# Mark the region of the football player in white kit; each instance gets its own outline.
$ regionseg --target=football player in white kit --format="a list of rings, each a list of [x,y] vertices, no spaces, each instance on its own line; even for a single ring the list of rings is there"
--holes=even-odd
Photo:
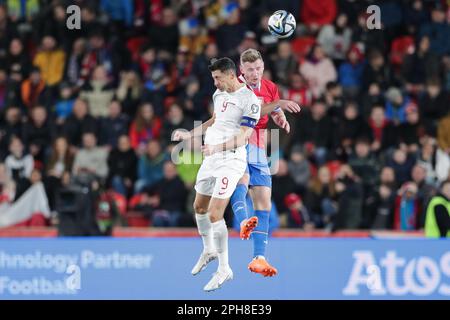
[[[192,274],[195,275],[202,271],[210,261],[218,258],[219,262],[218,270],[214,273],[212,278],[204,287],[204,291],[212,291],[221,287],[223,283],[233,278],[233,273],[228,262],[228,230],[223,216],[225,210],[238,182],[245,172],[247,165],[246,143],[260,117],[261,108],[260,101],[253,92],[244,84],[239,81],[236,74],[236,66],[230,58],[221,58],[212,62],[209,67],[217,90],[213,95],[214,111],[214,117],[190,132],[175,131],[173,140],[184,140],[205,132],[205,141],[202,150],[205,157],[198,173],[195,187],[196,193],[194,204],[197,226],[203,241],[204,249],[197,263],[192,270]]]

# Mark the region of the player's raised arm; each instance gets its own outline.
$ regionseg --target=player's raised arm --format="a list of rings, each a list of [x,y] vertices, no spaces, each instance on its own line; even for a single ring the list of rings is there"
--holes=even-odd
[[[177,129],[174,133],[172,141],[180,141],[189,139],[194,137],[201,136],[203,135],[208,127],[212,126],[215,120],[215,114],[213,114],[213,116],[209,119],[200,125],[191,130],[191,131],[187,132],[184,130],[179,130]]]
[[[202,151],[206,157],[218,152],[222,152],[235,149],[245,145],[253,132],[253,127],[245,126],[240,126],[240,132],[236,135],[231,138],[227,141],[217,145],[206,145],[202,146]]]
[[[286,111],[292,113],[297,113],[301,111],[301,107],[296,103],[292,101],[288,100],[280,99],[281,100],[274,101],[270,103],[264,104],[262,105],[261,110],[261,116],[263,116],[267,114],[269,114],[275,111],[280,110]]]

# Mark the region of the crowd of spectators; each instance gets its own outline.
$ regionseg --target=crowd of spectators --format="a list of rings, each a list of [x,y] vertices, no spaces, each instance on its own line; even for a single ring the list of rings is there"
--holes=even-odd
[[[283,98],[293,100],[303,107],[300,115],[288,115],[293,133],[281,135],[280,151],[270,155],[278,169],[273,178],[273,207],[285,227],[304,228],[417,230],[423,228],[427,204],[442,182],[450,178],[450,8],[446,1],[424,0],[405,1],[299,0],[176,1],[160,0],[0,0],[0,165],[4,166],[9,178],[7,188],[2,181],[0,201],[15,201],[36,180],[43,181],[51,210],[57,214],[58,191],[72,181],[96,180],[100,189],[120,196],[126,205],[119,206],[122,211],[143,211],[154,226],[193,226],[191,203],[196,173],[199,167],[201,141],[189,142],[194,147],[181,153],[180,162],[172,163],[170,155],[174,145],[170,138],[175,128],[193,129],[194,121],[203,121],[211,117],[211,96],[215,89],[207,67],[211,58],[225,55],[237,61],[241,52],[249,48],[261,50],[265,61],[265,77],[276,83]],[[277,39],[266,30],[270,13],[283,8],[294,14],[298,24],[295,35],[286,40]],[[368,29],[366,8],[374,3],[381,8],[381,29]],[[72,3],[81,8],[81,29],[68,29],[66,23],[69,15],[65,10]]]

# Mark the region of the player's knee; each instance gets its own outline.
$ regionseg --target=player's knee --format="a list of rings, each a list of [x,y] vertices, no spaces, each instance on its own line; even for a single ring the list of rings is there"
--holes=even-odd
[[[272,203],[271,202],[271,194],[269,189],[269,191],[265,190],[255,190],[254,197],[254,209],[257,210],[261,210],[270,211]]]
[[[239,184],[244,184],[242,185],[248,186],[249,184],[249,176],[248,174],[244,174],[240,179],[238,183]]]
[[[199,203],[195,202],[194,201],[193,209],[194,207],[194,212],[198,214],[206,214],[208,210],[207,211],[207,207]]]

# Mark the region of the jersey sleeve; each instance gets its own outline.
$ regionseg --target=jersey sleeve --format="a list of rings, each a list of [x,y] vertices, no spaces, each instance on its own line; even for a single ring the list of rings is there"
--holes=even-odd
[[[260,116],[261,108],[261,103],[260,101],[253,92],[250,92],[250,94],[248,98],[244,103],[243,108],[243,114],[241,122],[241,126],[245,126],[249,127],[254,128],[259,120]]]

